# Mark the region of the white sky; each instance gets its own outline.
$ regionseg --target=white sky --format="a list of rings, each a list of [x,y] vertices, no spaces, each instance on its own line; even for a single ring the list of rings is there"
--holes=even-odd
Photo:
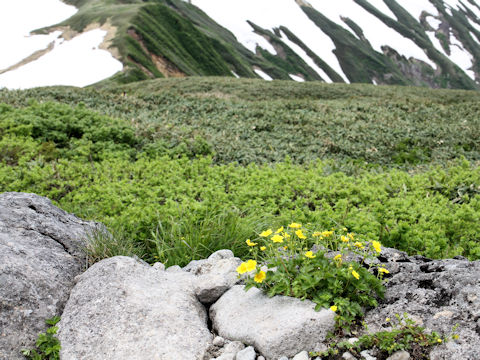
[[[122,69],[123,65],[107,51],[98,49],[107,32],[99,29],[81,34],[69,41],[65,41],[58,36],[62,33],[57,31],[48,35],[29,35],[30,31],[58,23],[70,17],[78,10],[74,6],[69,6],[58,0],[0,0],[0,47],[2,51],[0,58],[0,70],[5,69],[17,63],[37,51],[45,49],[53,41],[55,45],[54,49],[37,60],[29,63],[17,69],[0,74],[0,87],[14,88],[29,88],[38,86],[61,85],[84,86],[100,81],[111,76]],[[23,21],[18,21],[19,17]]]

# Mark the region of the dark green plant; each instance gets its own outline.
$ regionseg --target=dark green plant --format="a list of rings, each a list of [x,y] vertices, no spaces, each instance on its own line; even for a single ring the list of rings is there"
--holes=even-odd
[[[45,321],[46,324],[50,326],[45,333],[40,333],[36,342],[36,349],[26,349],[22,350],[22,354],[28,359],[33,360],[60,360],[60,351],[61,347],[60,342],[55,336],[58,330],[58,326],[54,326],[60,321],[60,317],[54,315],[54,317]]]

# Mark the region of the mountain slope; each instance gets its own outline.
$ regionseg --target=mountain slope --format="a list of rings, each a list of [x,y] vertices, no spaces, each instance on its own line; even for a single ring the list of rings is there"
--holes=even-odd
[[[179,0],[64,0],[79,9],[73,16],[63,22],[35,31],[44,34],[60,29],[64,33],[78,33],[107,24],[113,29],[111,42],[105,45],[125,67],[107,80],[122,83],[161,77],[205,76],[260,77],[267,79],[293,79],[298,81],[353,82],[381,84],[414,85],[443,88],[479,89],[480,75],[480,5],[474,0],[340,0],[335,2],[294,0],[192,0],[187,2]]]

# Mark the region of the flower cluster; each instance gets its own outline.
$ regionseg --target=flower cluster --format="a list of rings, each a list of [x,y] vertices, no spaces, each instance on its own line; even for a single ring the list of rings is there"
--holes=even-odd
[[[367,265],[366,259],[378,256],[382,250],[380,241],[368,241],[344,228],[339,230],[333,229],[312,232],[300,223],[292,222],[288,226],[263,230],[254,241],[247,239],[245,244],[250,248],[251,258],[237,267],[237,272],[245,277],[247,290],[253,286],[261,288],[270,296],[278,294],[313,300],[318,308],[328,308],[337,314],[337,320],[344,324],[352,321],[357,316],[362,315],[363,308],[367,306],[376,306],[376,296],[383,296],[382,278],[390,272],[384,267]],[[358,261],[349,260],[354,258]],[[260,264],[264,266],[263,271]]]

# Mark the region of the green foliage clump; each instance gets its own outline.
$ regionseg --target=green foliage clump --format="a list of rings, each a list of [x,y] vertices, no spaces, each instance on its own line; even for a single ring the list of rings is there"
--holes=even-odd
[[[377,358],[385,358],[397,351],[403,350],[408,351],[413,359],[427,359],[432,347],[449,341],[458,339],[458,335],[454,333],[457,326],[454,326],[451,334],[443,337],[436,332],[427,332],[425,328],[418,325],[409,317],[407,313],[402,314],[404,315],[395,314],[395,319],[386,318],[385,322],[392,328],[389,330],[381,331],[374,333],[363,335],[353,344],[346,341],[329,344],[328,350],[320,353],[311,353],[310,356],[318,356],[322,359],[328,360],[341,359],[341,355],[348,350],[353,356],[360,356],[361,351],[374,348],[379,351]]]
[[[249,239],[245,242],[251,249],[253,259],[241,264],[236,271],[241,275],[247,273],[245,291],[255,286],[264,290],[268,296],[282,295],[311,300],[316,304],[316,310],[328,308],[337,313],[336,320],[337,327],[347,330],[354,321],[364,316],[364,308],[378,306],[377,297],[383,297],[384,289],[382,282],[383,275],[388,272],[386,268],[368,265],[381,252],[381,244],[376,241],[366,243],[345,230],[335,231],[312,232],[298,223],[291,223],[287,228],[281,227],[274,232],[270,229],[263,231],[254,242]],[[263,269],[261,264],[266,264],[269,269]],[[313,250],[308,250],[313,242]],[[372,274],[375,269],[376,275]]]
[[[61,345],[59,340],[55,336],[58,330],[58,326],[54,326],[60,321],[60,317],[54,315],[54,317],[45,321],[46,324],[50,326],[45,333],[40,333],[36,342],[36,349],[26,349],[22,350],[22,354],[28,359],[33,360],[60,360],[60,353]]]

